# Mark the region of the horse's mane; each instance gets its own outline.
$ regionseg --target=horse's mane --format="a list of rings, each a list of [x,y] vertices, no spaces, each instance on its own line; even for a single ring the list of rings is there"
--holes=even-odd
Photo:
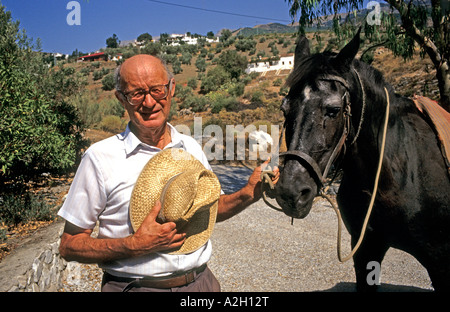
[[[299,61],[295,61],[294,68],[292,72],[288,77],[286,81],[286,86],[292,88],[300,85],[315,78],[319,72],[324,74],[324,75],[332,73],[333,67],[330,63],[330,59],[336,55],[337,53],[325,52],[323,53],[314,54]]]

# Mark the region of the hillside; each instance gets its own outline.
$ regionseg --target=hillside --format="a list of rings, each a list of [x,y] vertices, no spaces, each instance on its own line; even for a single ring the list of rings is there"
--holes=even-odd
[[[231,94],[229,89],[237,84],[237,81],[227,83],[228,89],[223,86],[207,94],[201,90],[202,82],[211,70],[217,66],[217,60],[226,51],[236,50],[236,43],[240,40],[254,40],[253,53],[249,51],[239,51],[238,54],[250,60],[258,55],[273,56],[271,47],[276,46],[279,55],[290,53],[295,49],[295,35],[289,33],[285,34],[266,34],[253,36],[249,39],[233,37],[233,43],[226,47],[217,44],[206,45],[193,54],[189,64],[181,64],[181,72],[175,74],[177,88],[173,104],[174,108],[171,123],[175,125],[180,124],[192,125],[194,116],[203,116],[203,123],[220,121],[221,125],[236,125],[241,124],[245,126],[256,122],[272,124],[282,124],[282,114],[278,109],[283,97],[281,90],[288,73],[285,71],[276,76],[274,72],[269,72],[264,76],[253,75],[249,76],[245,75],[239,79],[245,84],[242,92],[237,95]],[[82,73],[87,81],[86,91],[75,104],[84,107],[79,107],[90,120],[86,121],[88,128],[116,132],[121,130],[126,126],[127,118],[114,95],[114,91],[102,91],[102,78],[94,80],[95,72],[101,72],[105,75],[112,75],[113,70],[117,66],[116,62],[106,62],[102,61],[91,63],[70,63],[63,66],[74,67],[77,73]],[[372,65],[383,73],[387,81],[392,84],[398,93],[407,96],[415,94],[420,94],[436,99],[438,95],[438,89],[432,64],[427,58],[422,59],[417,52],[413,59],[405,61],[400,58],[393,56],[389,49],[379,48],[375,51]],[[234,99],[233,105],[215,113],[211,111],[212,101],[217,97]],[[200,73],[195,64],[202,54],[206,54],[206,70]],[[195,100],[200,102],[199,98],[207,98],[201,103],[206,106],[196,110],[185,106]],[[322,32],[322,40],[321,48],[327,45],[330,35]],[[310,32],[307,36],[312,40],[312,51],[318,48],[317,42],[311,38],[315,35]],[[118,114],[114,120],[104,121],[107,116]],[[178,59],[182,57],[182,53],[175,54]],[[168,66],[173,69],[173,63]],[[92,119],[95,114],[97,119]],[[128,50],[129,55],[133,51]]]
[[[195,65],[203,52],[199,49],[192,57],[190,64],[181,64],[182,71],[176,74],[177,90],[173,104],[174,110],[170,122],[175,125],[181,124],[191,126],[195,116],[203,117],[203,124],[231,125],[242,125],[281,124],[283,120],[279,107],[283,98],[282,87],[288,73],[283,71],[277,76],[273,71],[263,76],[242,76],[241,78],[245,83],[242,93],[230,95],[229,88],[220,89],[207,94],[201,93],[201,82],[208,73],[217,66],[214,60],[227,51],[235,50],[235,42],[227,47],[220,48],[217,43],[204,47],[207,55],[211,53],[214,57],[207,57],[207,66],[205,72],[199,72]],[[101,61],[99,62],[67,63],[63,62],[58,64],[58,68],[74,68],[67,71],[67,79],[80,79],[86,82],[85,92],[70,100],[77,108],[87,127],[85,135],[92,143],[123,130],[128,119],[114,95],[114,90],[103,91],[103,79],[112,74],[117,62]],[[427,96],[437,100],[438,90],[434,68],[428,58],[422,59],[417,51],[411,60],[405,61],[393,55],[388,49],[379,48],[375,51],[372,65],[383,73],[387,81],[392,84],[399,94],[409,96],[416,94]],[[249,59],[260,53],[271,56],[274,41],[280,55],[292,51],[296,38],[290,34],[265,34],[253,37],[256,52],[253,56],[250,51],[240,51],[239,54]],[[190,92],[195,99],[205,98],[205,108],[197,112],[182,107],[187,101],[183,94]],[[4,236],[20,238],[22,233],[30,233],[42,225],[35,223],[22,225],[14,229],[9,229]],[[232,98],[236,101],[236,105],[229,109],[225,108],[213,114],[209,105],[220,96],[222,100]],[[64,177],[51,177],[45,183],[55,186],[65,190],[71,182]],[[65,191],[51,197],[46,193],[50,188],[43,184],[35,187],[35,192],[43,192],[45,197],[60,203]],[[0,259],[14,247],[14,238],[11,242],[3,243],[0,239]],[[129,57],[136,51],[131,47],[120,51]],[[331,35],[324,33],[322,47],[328,44]],[[319,46],[316,41],[312,40],[313,51]],[[193,80],[197,82],[195,87],[188,87]],[[231,81],[225,85],[235,85],[236,81]],[[313,36],[311,32],[308,36],[311,40]],[[181,57],[181,52],[176,57]]]

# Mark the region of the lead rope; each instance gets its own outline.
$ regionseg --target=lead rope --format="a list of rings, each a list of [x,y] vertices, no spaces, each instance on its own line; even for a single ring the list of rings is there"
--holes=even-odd
[[[375,180],[374,186],[371,198],[366,216],[364,220],[363,226],[361,230],[360,236],[355,246],[348,256],[343,258],[341,254],[341,243],[342,221],[341,215],[337,205],[333,202],[329,196],[325,194],[328,187],[324,190],[321,190],[319,195],[328,200],[336,214],[338,219],[337,249],[337,253],[339,261],[343,263],[349,260],[356,252],[359,248],[363,240],[367,227],[368,222],[372,211],[378,187],[379,178],[382,166],[383,159],[386,139],[387,128],[389,117],[389,110],[390,104],[388,91],[384,88],[386,95],[387,101],[384,126],[379,160]]]

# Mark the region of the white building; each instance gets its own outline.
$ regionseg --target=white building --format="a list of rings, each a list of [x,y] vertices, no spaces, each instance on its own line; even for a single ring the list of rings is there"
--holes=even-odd
[[[281,56],[279,60],[260,59],[256,62],[252,62],[248,64],[247,68],[245,71],[247,74],[252,72],[256,72],[263,73],[269,71],[292,70],[294,65],[294,55],[292,54]]]
[[[172,40],[172,41],[171,45],[175,46],[180,45],[179,41],[181,41],[185,43],[185,44],[189,44],[194,45],[198,43],[198,38],[193,37],[189,36],[186,34],[183,35],[179,34],[172,34],[169,36]],[[200,37],[203,38],[209,43],[215,42],[219,42],[219,38],[211,39],[204,37]]]

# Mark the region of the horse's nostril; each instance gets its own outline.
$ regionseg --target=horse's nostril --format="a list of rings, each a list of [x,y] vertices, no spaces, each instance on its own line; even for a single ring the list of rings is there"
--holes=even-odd
[[[309,187],[305,187],[307,188],[303,188],[300,192],[299,200],[302,202],[306,202],[310,200],[312,195],[312,189]]]

